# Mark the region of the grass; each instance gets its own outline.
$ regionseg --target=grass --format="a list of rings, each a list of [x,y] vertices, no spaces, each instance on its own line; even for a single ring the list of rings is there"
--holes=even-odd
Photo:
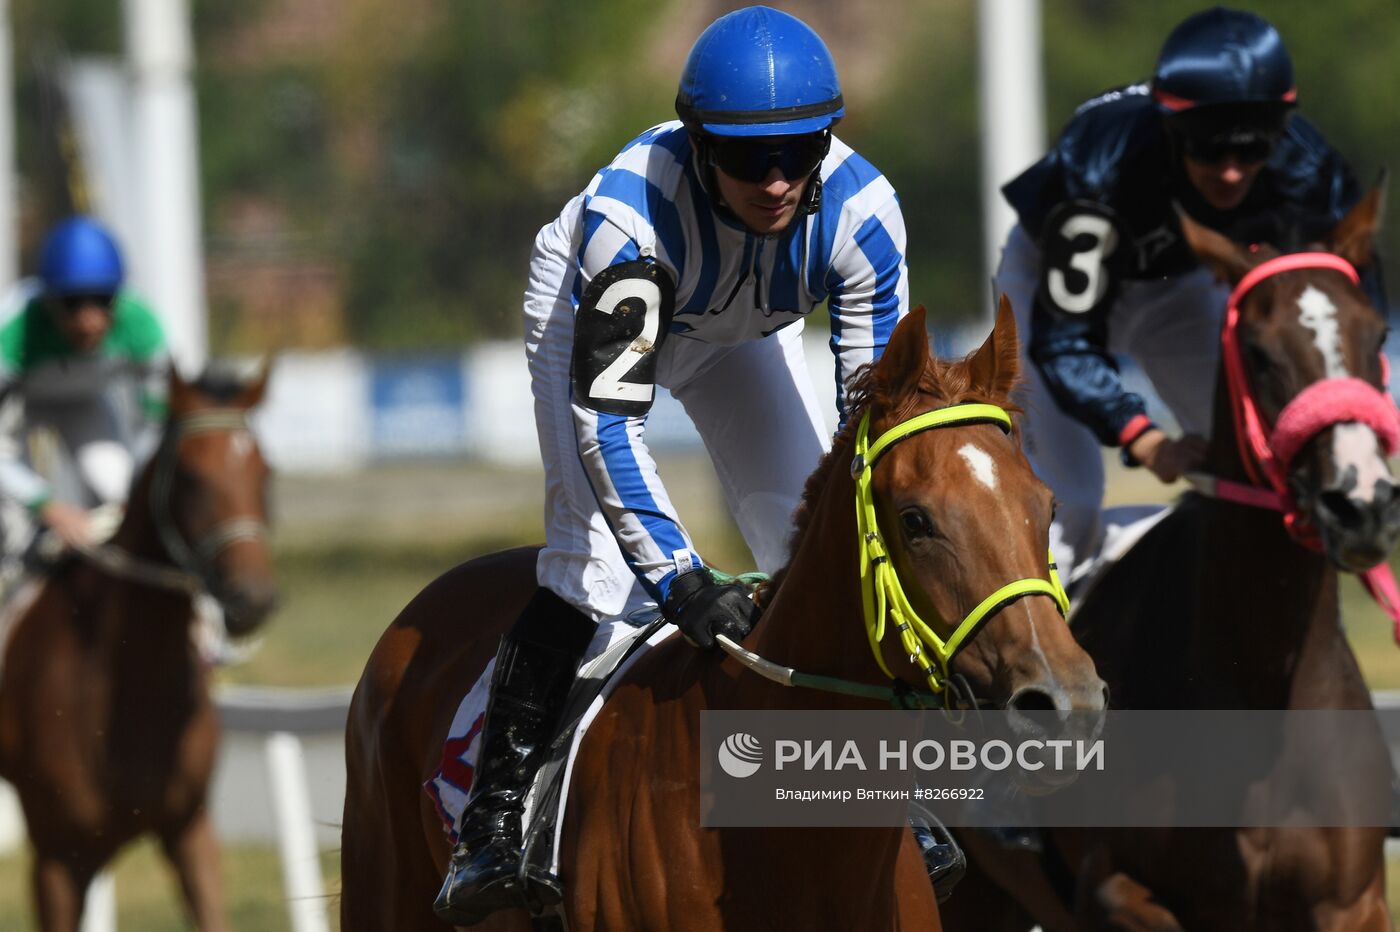
[[[261,644],[248,661],[226,668],[220,676],[229,682],[287,686],[324,686],[354,683],[380,634],[407,602],[440,573],[465,560],[497,550],[544,541],[538,476],[445,466],[433,471],[422,467],[370,476],[284,481],[275,510],[282,514],[273,556],[285,602],[261,635]],[[701,553],[718,566],[731,571],[752,570],[751,557],[726,512],[708,464],[678,462],[665,475],[679,474],[671,492]],[[312,499],[342,494],[347,503],[334,516]],[[366,502],[377,503],[383,518],[369,507],[365,516],[354,512]]]
[[[321,550],[297,549],[276,553],[276,566],[287,601],[262,634],[260,645],[249,661],[226,668],[221,675],[230,682],[291,686],[321,686],[354,683],[380,634],[407,602],[433,578],[467,557],[514,544],[469,539],[457,544],[445,543],[387,548],[356,542],[339,543]],[[521,542],[531,538],[522,533]]]
[[[154,841],[143,841],[132,846],[120,856],[115,866],[118,929],[145,932],[186,932],[190,928],[176,882]],[[291,927],[276,851],[269,846],[225,845],[222,866],[228,919],[231,929],[264,932],[289,932]],[[0,932],[23,932],[36,927],[29,899],[29,860],[27,854],[0,857]],[[338,903],[333,892],[339,889],[339,859],[336,851],[322,855],[322,870],[331,930],[338,929]]]

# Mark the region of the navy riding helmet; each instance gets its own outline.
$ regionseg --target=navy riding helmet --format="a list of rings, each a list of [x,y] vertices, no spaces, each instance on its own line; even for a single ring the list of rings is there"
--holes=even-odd
[[[677,113],[697,143],[702,182],[714,193],[712,172],[717,168],[742,181],[759,182],[776,166],[788,180],[811,176],[801,207],[802,213],[816,210],[820,199],[819,167],[830,145],[830,129],[846,112],[834,60],[820,36],[793,15],[764,6],[752,6],[732,12],[713,22],[694,43],[684,67],[675,104]]]
[[[1254,13],[1215,7],[1187,18],[1172,31],[1162,47],[1152,81],[1152,96],[1173,130],[1181,137],[1199,139],[1240,131],[1278,136],[1297,100],[1291,58],[1276,28]]]
[[[52,228],[44,241],[38,272],[46,293],[55,296],[87,294],[112,295],[118,291],[124,281],[124,267],[120,252],[113,238],[101,224],[89,217],[75,216],[62,221]]]

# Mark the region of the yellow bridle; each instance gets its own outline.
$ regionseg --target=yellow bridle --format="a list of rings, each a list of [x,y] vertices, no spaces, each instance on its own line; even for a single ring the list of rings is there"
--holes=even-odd
[[[1063,616],[1068,612],[1069,600],[1060,582],[1052,553],[1048,563],[1048,579],[1024,578],[1006,584],[984,599],[957,625],[946,641],[917,615],[906,596],[879,531],[871,484],[871,472],[878,459],[896,443],[924,430],[977,423],[994,423],[1009,435],[1012,421],[1005,411],[996,405],[967,403],[927,412],[909,419],[883,433],[872,445],[868,443],[870,416],[867,411],[859,424],[851,470],[856,486],[856,505],[860,555],[860,573],[865,626],[871,648],[880,669],[892,679],[897,679],[885,663],[881,650],[887,615],[893,618],[909,660],[923,671],[931,688],[937,695],[946,691],[951,661],[987,618],[1005,605],[1024,596],[1038,594],[1052,597]]]

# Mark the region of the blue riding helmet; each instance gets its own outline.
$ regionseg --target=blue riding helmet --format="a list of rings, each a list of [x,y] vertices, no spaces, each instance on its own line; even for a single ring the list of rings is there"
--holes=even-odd
[[[823,40],[807,25],[789,14],[764,6],[752,6],[729,13],[714,22],[700,35],[690,52],[682,74],[676,104],[677,114],[688,127],[716,136],[763,137],[809,134],[827,129],[845,114],[835,63]]]
[[[1160,109],[1168,115],[1206,107],[1222,106],[1247,107],[1279,116],[1295,105],[1296,93],[1291,58],[1276,28],[1254,13],[1216,7],[1187,18],[1170,33],[1161,50],[1152,83],[1152,94]]]
[[[105,227],[93,219],[85,216],[75,216],[61,222],[52,228],[45,241],[41,256],[39,272],[46,293],[52,295],[95,294],[116,294],[124,279],[124,266],[119,249]]]

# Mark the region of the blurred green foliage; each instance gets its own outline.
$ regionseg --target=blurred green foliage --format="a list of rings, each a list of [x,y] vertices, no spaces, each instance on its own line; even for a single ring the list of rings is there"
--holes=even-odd
[[[228,238],[238,206],[271,205],[284,228],[276,247],[335,265],[347,340],[373,349],[426,347],[518,333],[518,306],[532,237],[622,144],[647,126],[669,118],[683,52],[704,21],[678,4],[631,0],[412,0],[402,5],[356,0],[327,5],[288,0],[236,3],[194,0],[203,176],[211,252]],[[809,0],[785,5],[816,24],[851,22],[850,2],[866,9],[867,41],[849,44],[836,25],[827,31],[843,72],[864,76],[847,90],[848,116],[838,132],[888,174],[900,193],[909,228],[912,298],[927,305],[935,321],[984,314],[988,292],[981,253],[975,0],[934,0],[930,3]],[[1349,158],[1363,181],[1373,177],[1390,156],[1400,115],[1384,98],[1400,77],[1400,23],[1392,0],[1274,0],[1254,5],[1281,29],[1296,61],[1302,109]],[[1054,133],[1082,100],[1110,87],[1147,77],[1165,33],[1201,4],[1120,0],[1044,0],[1047,124]],[[30,71],[47,50],[113,53],[121,46],[120,4],[113,0],[14,0],[25,126],[36,128],[44,104]],[[329,38],[318,44],[256,39],[257,24],[301,6]],[[21,170],[36,191],[53,172],[52,153],[21,129]],[[851,47],[873,60],[842,60]]]

